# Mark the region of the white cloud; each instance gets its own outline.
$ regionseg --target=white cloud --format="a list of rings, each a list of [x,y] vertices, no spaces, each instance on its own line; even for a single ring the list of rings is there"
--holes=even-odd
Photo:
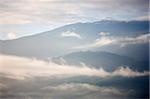
[[[150,34],[148,33],[149,34],[145,34],[134,37],[119,37],[107,36],[103,36],[93,42],[94,43],[86,44],[81,46],[73,47],[76,49],[77,47],[77,49],[92,48],[100,47],[109,45],[114,44],[116,44],[122,47],[127,45],[134,44],[139,44],[148,43],[149,41]]]
[[[111,44],[116,40],[111,39],[107,37],[101,37],[100,39],[96,39],[94,42],[94,43],[84,45],[75,47],[73,48],[78,49],[91,48],[99,47]]]
[[[115,42],[123,45],[134,44],[138,44],[149,43],[150,38],[149,40],[150,36],[150,34],[148,33],[149,34],[145,34],[135,37],[131,37],[117,38],[119,39]]]
[[[94,92],[94,93],[98,93],[102,95],[120,95],[124,96],[132,93],[129,93],[129,89],[128,91],[126,90],[119,89],[111,87],[101,87],[94,85],[83,83],[70,83],[66,84],[62,84],[57,86],[49,86],[42,89],[45,90],[53,92],[57,92],[57,94],[60,94],[62,91],[64,95],[66,91],[68,95],[69,94],[73,93],[77,94],[82,94]]]
[[[148,75],[150,74],[150,73],[145,71],[141,73],[140,72],[131,70],[129,67],[124,68],[122,67],[119,68],[112,73],[112,75],[117,76],[131,77],[141,76]]]
[[[65,31],[67,32],[64,32],[60,35],[63,37],[75,37],[81,39],[81,36],[77,33],[69,31]]]
[[[16,33],[15,32],[11,32],[6,35],[8,35],[8,39],[15,39],[16,37]]]
[[[99,35],[102,36],[108,36],[110,34],[107,32],[100,32]]]
[[[87,66],[79,66],[61,65],[56,64],[50,61],[51,62],[46,62],[41,60],[26,58],[22,57],[12,56],[0,55],[0,73],[2,73],[6,74],[7,77],[17,79],[24,79],[27,77],[64,77],[81,76],[89,76],[104,77],[102,78],[109,77],[119,76],[126,77],[132,77],[141,76],[145,76],[149,75],[149,72],[147,71],[142,72],[134,71],[129,68],[124,68],[122,67],[112,72],[108,72],[106,71],[102,68],[98,69],[94,68],[91,68]]]
[[[150,19],[149,15],[145,15],[147,16],[143,16],[137,17],[136,21],[137,20],[142,21],[150,21]]]

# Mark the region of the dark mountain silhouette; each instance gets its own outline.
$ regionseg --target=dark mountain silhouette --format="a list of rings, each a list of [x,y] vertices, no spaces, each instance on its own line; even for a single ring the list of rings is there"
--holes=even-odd
[[[85,65],[93,67],[98,68],[102,67],[103,68],[106,70],[111,71],[116,69],[121,66],[128,67],[129,67],[134,70],[140,70],[138,71],[148,70],[148,63],[149,62],[145,63],[141,61],[138,61],[128,57],[115,54],[107,52],[97,52],[85,51],[83,52],[76,52],[68,54],[63,56],[52,58],[52,59],[55,63],[62,64],[64,63],[65,64],[81,66],[81,65],[85,64]]]

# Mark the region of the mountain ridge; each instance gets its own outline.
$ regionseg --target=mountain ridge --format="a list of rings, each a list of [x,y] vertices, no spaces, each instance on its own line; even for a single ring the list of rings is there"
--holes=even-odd
[[[101,51],[82,51],[78,52],[75,52],[62,56],[52,58],[52,61],[58,64],[67,64],[71,65],[82,66],[83,64],[90,67],[101,68],[102,68],[108,71],[112,71],[117,69],[117,68],[121,66],[128,67],[129,67],[134,70],[140,70],[138,71],[148,70],[148,63],[147,65],[143,64],[143,62],[135,60],[131,58],[126,56],[120,55],[113,53]]]
[[[36,36],[44,34],[48,32],[52,32],[57,30],[58,29],[63,28],[68,26],[72,26],[82,24],[82,25],[89,24],[99,24],[104,22],[105,23],[117,23],[115,22],[120,23],[139,23],[144,22],[148,23],[150,21],[144,20],[145,21],[137,20],[126,21],[120,20],[101,20],[101,21],[87,22],[80,22],[69,24],[55,28],[51,30],[46,31],[39,33],[31,35],[25,36],[19,38],[7,40],[0,40],[1,41],[8,41],[20,39],[27,38],[32,36]],[[147,32],[146,31],[146,33],[147,33]]]
[[[99,33],[101,32],[108,33],[109,33],[109,36],[119,37],[122,36],[135,36],[140,35],[144,33],[148,33],[149,30],[148,25],[148,21],[133,21],[129,22],[115,21],[98,21],[96,22],[82,23],[78,23],[66,25],[55,29],[51,31],[49,31],[35,35],[25,37],[17,39],[11,40],[0,41],[0,45],[3,47],[1,53],[14,55],[21,56],[34,57],[39,58],[43,58],[59,56],[65,54],[76,51],[75,49],[72,49],[73,47],[81,45],[85,45],[85,44],[93,42],[97,39],[101,37]],[[77,34],[82,38],[78,39],[80,38],[69,36],[71,37],[64,37],[63,38],[62,33],[64,33],[67,32]]]

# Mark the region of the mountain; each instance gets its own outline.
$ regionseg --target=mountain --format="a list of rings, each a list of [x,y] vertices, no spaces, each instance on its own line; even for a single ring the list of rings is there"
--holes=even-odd
[[[134,70],[140,70],[138,71],[148,70],[149,65],[147,64],[149,63],[145,64],[141,61],[138,61],[128,57],[119,55],[113,53],[105,52],[95,52],[89,51],[86,51],[82,52],[76,52],[68,54],[63,56],[52,58],[53,61],[58,64],[65,64],[81,66],[81,65],[85,65],[97,68],[100,68],[101,67],[108,71],[112,71],[116,69],[121,66],[128,67],[129,67]]]
[[[98,99],[102,96],[102,99],[108,99],[107,94],[109,97],[109,99],[139,99],[143,98],[148,99],[149,93],[149,78],[148,74],[149,68],[149,42],[146,41],[149,40],[149,21],[114,21],[106,20],[102,21],[87,23],[79,23],[67,25],[56,29],[35,35],[20,38],[12,40],[0,40],[0,54],[17,55],[13,58],[6,55],[6,57],[2,55],[1,57],[4,58],[4,63],[1,64],[2,69],[0,75],[1,82],[0,83],[0,87],[2,90],[2,95],[0,91],[0,97],[7,99],[10,97],[20,99],[30,98],[41,99],[45,98],[46,99],[50,98],[59,99],[78,99],[80,98],[89,99],[93,98]],[[29,57],[33,57],[38,58],[44,60],[48,60],[50,63],[39,60],[30,59]],[[79,68],[73,67],[68,67],[66,64],[79,66]],[[58,64],[64,64],[62,65],[58,65],[51,63],[52,61]],[[91,67],[89,68],[85,67],[85,65]],[[22,58],[18,57],[20,56],[25,56]],[[101,69],[99,68],[103,68],[106,72]],[[21,70],[20,71],[16,73],[17,70]],[[128,68],[122,68],[123,67],[130,67]],[[102,46],[96,46],[98,45],[104,45]],[[108,74],[108,76],[102,76]],[[121,69],[116,70],[117,68]],[[70,72],[66,71],[70,70]]]
[[[24,37],[12,40],[8,40],[0,41],[0,45],[2,46],[1,51],[1,53],[5,54],[9,54],[13,55],[30,57],[43,58],[58,56],[77,51],[80,51],[76,49],[73,49],[74,47],[87,44],[93,42],[100,37],[102,37],[98,34],[101,32],[104,32],[109,33],[110,36],[118,37],[125,36],[130,36],[134,37],[138,35],[142,35],[144,33],[148,33],[149,31],[149,25],[148,27],[149,22],[147,21],[127,21],[129,22],[123,21],[119,21],[103,20],[103,21],[84,23],[77,23],[68,25],[49,31],[45,32],[35,35]],[[108,52],[112,52],[114,48],[114,52],[119,52],[119,54],[123,54],[121,52],[121,50],[117,50],[115,49],[119,47],[114,47],[104,48],[103,51],[108,50]],[[134,57],[136,54],[136,57],[138,53],[146,53],[147,55],[147,52],[141,52],[141,50],[136,53],[134,53]],[[134,49],[133,52],[136,52],[137,49]],[[101,48],[98,48],[98,50],[101,50]],[[141,48],[144,48],[142,47],[138,46]],[[128,56],[126,52],[125,55],[127,55]],[[127,50],[131,48],[126,49]]]

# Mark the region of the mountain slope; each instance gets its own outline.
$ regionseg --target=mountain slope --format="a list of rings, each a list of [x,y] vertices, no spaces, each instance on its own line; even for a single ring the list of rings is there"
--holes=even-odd
[[[3,46],[1,53],[7,54],[11,54],[13,55],[30,57],[43,58],[58,56],[72,52],[76,51],[77,50],[72,48],[79,45],[82,45],[93,42],[94,41],[100,37],[99,33],[102,32],[108,32],[110,36],[118,36],[116,37],[123,36],[136,36],[141,34],[142,33],[148,33],[149,29],[148,25],[148,21],[131,21],[127,22],[123,21],[112,21],[108,20],[106,21],[102,21],[87,23],[79,23],[67,25],[56,29],[35,35],[31,36],[29,36],[13,40],[8,40],[2,41],[2,43],[0,45]],[[62,36],[62,33],[74,33],[74,36]],[[75,36],[75,33],[79,35],[80,35],[81,38]]]
[[[141,62],[135,60],[131,58],[124,56],[122,56],[115,54],[107,52],[97,52],[86,51],[82,52],[76,52],[68,54],[63,56],[52,58],[52,59],[55,63],[62,64],[62,63],[72,65],[76,65],[80,66],[84,64],[88,66],[95,67],[95,68],[99,68],[101,67],[105,69],[106,70],[111,71],[116,69],[121,66],[129,67],[134,70],[140,70],[138,71],[148,70],[148,62],[146,65]]]

